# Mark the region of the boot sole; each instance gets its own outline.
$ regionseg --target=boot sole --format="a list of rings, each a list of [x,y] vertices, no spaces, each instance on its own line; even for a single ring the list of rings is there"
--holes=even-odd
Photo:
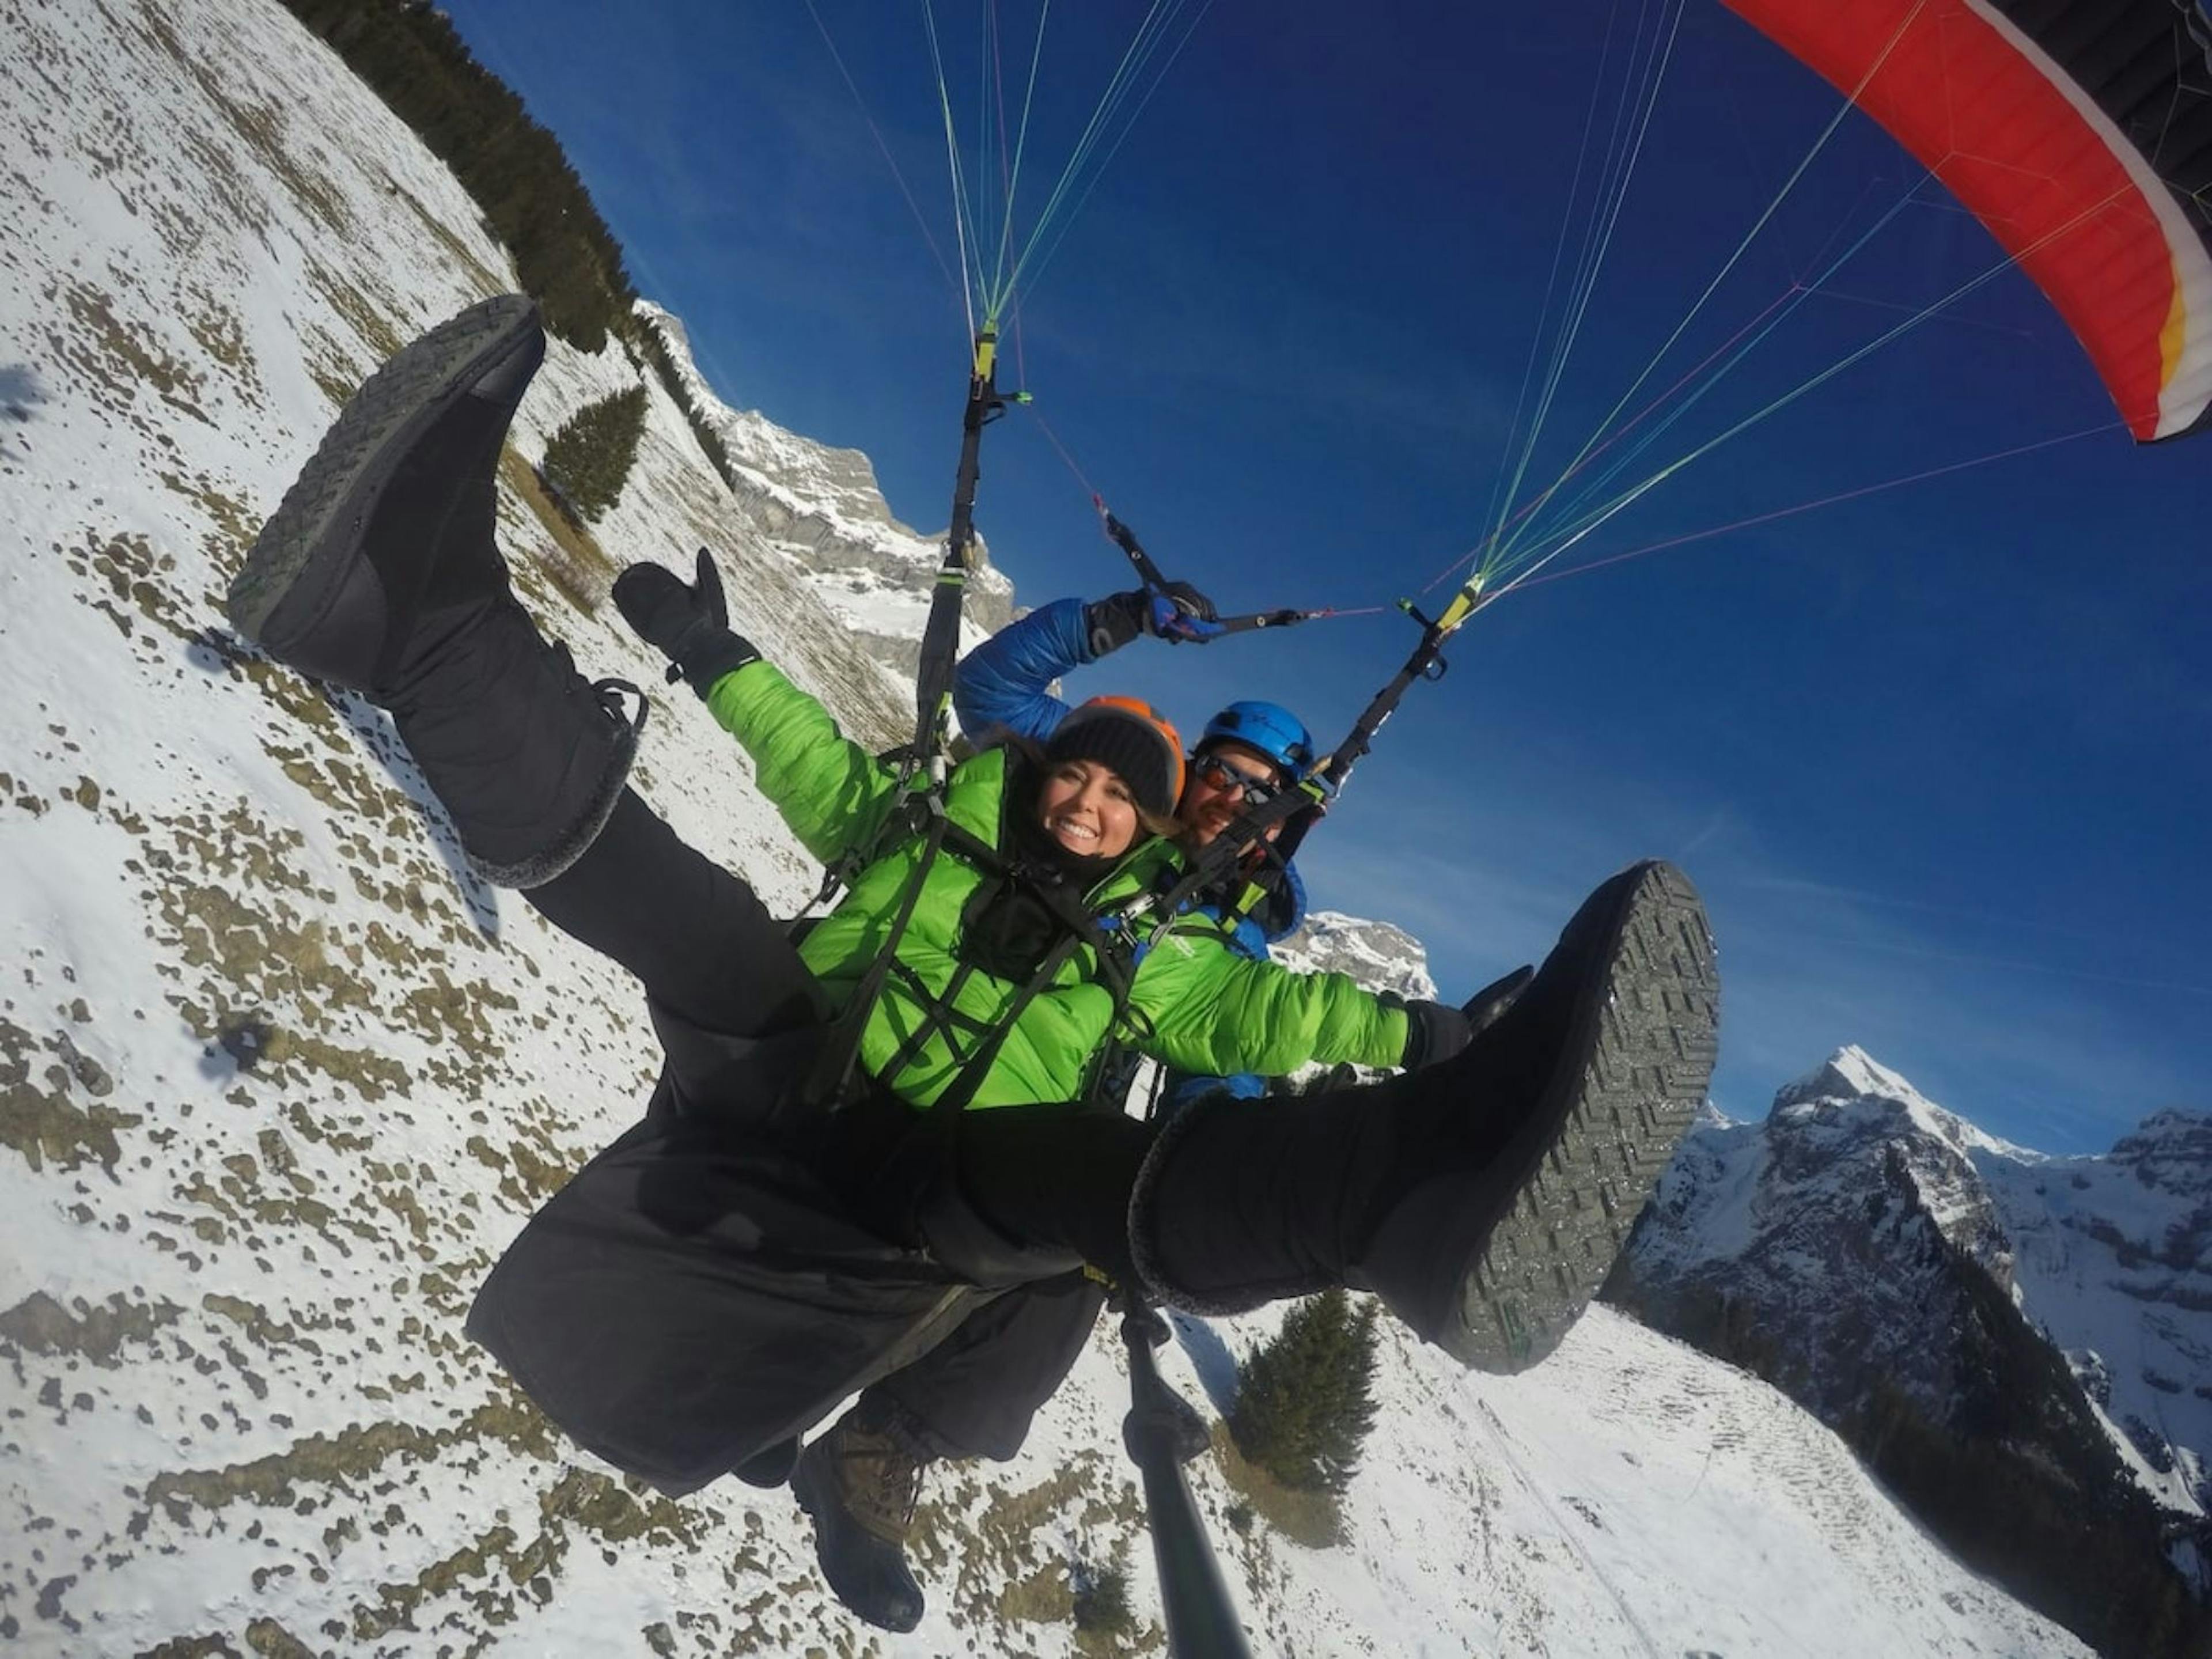
[[[1695,887],[1672,865],[1642,866],[1614,920],[1608,945],[1578,992],[1569,1042],[1553,1085],[1504,1156],[1518,1176],[1507,1206],[1469,1261],[1437,1341],[1467,1366],[1503,1375],[1529,1368],[1554,1351],[1596,1291],[1705,1097],[1717,1052],[1718,977],[1712,936]]]
[[[363,550],[363,538],[374,503],[420,433],[482,380],[523,351],[544,349],[537,305],[526,295],[507,295],[481,302],[412,342],[372,374],[352,396],[262,530],[227,597],[226,612],[236,630],[283,661],[289,647],[311,634],[343,589],[346,573]]]

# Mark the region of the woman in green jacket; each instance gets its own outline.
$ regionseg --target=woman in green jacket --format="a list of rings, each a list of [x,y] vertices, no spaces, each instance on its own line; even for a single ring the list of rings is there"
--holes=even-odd
[[[900,796],[894,772],[841,733],[824,709],[727,630],[714,568],[702,551],[696,589],[659,566],[634,566],[616,586],[616,601],[643,636],[668,648],[716,719],[751,756],[758,786],[812,854],[830,866],[866,854],[840,905],[807,933],[799,952],[835,1010],[846,1009],[878,956],[920,872],[921,887],[860,1043],[860,1070],[912,1106],[934,1103],[1004,1020],[1012,1021],[965,1103],[976,1108],[1079,1099],[1109,1037],[1183,1070],[1284,1074],[1313,1060],[1390,1067],[1437,1057],[1465,1036],[1455,1011],[1430,1006],[1421,1018],[1335,974],[1302,975],[1233,953],[1213,928],[1195,924],[1130,963],[1133,940],[1110,920],[1181,872],[1170,815],[1182,783],[1183,746],[1162,717],[1133,699],[1100,698],[1085,705],[1044,753],[1011,745],[987,749],[952,769],[943,802],[954,839],[933,857],[921,834],[884,836]],[[1064,823],[1053,794],[1088,768],[1109,781],[1100,797],[1115,813],[1103,839],[1087,811]],[[1072,945],[1042,988],[1024,1002],[1022,988],[1060,941]]]
[[[724,623],[713,583],[640,567],[622,584],[621,609],[752,753],[763,787],[818,855],[872,851],[842,904],[796,947],[744,884],[685,845],[623,784],[641,728],[617,683],[586,684],[514,600],[493,537],[495,468],[509,419],[544,350],[534,305],[514,295],[483,302],[402,351],[356,393],[259,537],[228,598],[235,626],[284,663],[362,692],[386,708],[478,867],[641,978],[665,1060],[647,1115],[539,1210],[482,1287],[469,1325],[561,1427],[606,1459],[675,1493],[749,1471],[852,1394],[922,1354],[1004,1287],[1063,1275],[1079,1264],[1204,1312],[1343,1284],[1375,1291],[1417,1332],[1470,1364],[1516,1370],[1547,1353],[1588,1298],[1698,1101],[1712,1061],[1712,956],[1694,892],[1667,866],[1636,866],[1597,890],[1514,1008],[1457,1056],[1373,1086],[1287,1101],[1221,1101],[1159,1128],[1078,1098],[1097,1048],[1117,1031],[1186,1070],[1281,1072],[1311,1057],[1394,1064],[1452,1032],[1325,975],[1304,981],[1195,934],[1170,933],[1117,988],[1113,913],[1176,863],[1173,847],[1122,823],[1171,804],[1180,745],[1129,707],[1101,708],[1035,763],[1001,749],[962,763],[942,797],[948,830],[933,860],[911,832],[873,850],[898,804],[894,780]],[[842,1014],[865,1010],[857,1065],[842,1087],[822,1088]],[[910,897],[912,913],[874,998],[860,994]],[[910,1624],[920,1600],[890,1594],[872,1616]]]

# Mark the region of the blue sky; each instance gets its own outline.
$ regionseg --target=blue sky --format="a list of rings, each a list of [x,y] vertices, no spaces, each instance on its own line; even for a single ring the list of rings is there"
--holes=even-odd
[[[2008,272],[1639,498],[1552,570],[2032,445],[2046,447],[1531,586],[1477,617],[1454,644],[1448,678],[1415,690],[1303,860],[1319,903],[1396,921],[1425,939],[1448,993],[1540,954],[1583,892],[1633,857],[1674,858],[1699,882],[1722,940],[1725,1001],[1719,1104],[1757,1116],[1778,1085],[1852,1041],[1993,1131],[2051,1152],[2100,1150],[2151,1109],[2212,1107],[2212,891],[2203,822],[2212,798],[2211,441],[2138,449],[2058,318],[2019,272]],[[1196,28],[1031,283],[1000,381],[1036,397],[988,434],[977,523],[1025,603],[1126,586],[1126,566],[1095,529],[1091,487],[1139,531],[1162,565],[1234,610],[1441,600],[1423,588],[1483,536],[1565,222],[1578,240],[1628,48],[1596,0],[1518,9],[1217,1]],[[455,0],[455,22],[562,140],[625,247],[639,289],[682,316],[720,392],[807,434],[868,453],[896,513],[924,531],[945,522],[967,364],[941,120],[921,8],[902,0],[817,0],[863,101],[856,102],[804,4]],[[1526,477],[1556,478],[1779,191],[1838,107],[1835,94],[1709,0],[1691,0],[1575,350]],[[1998,262],[1996,246],[1869,121],[1850,117],[1650,382],[1664,387],[1872,229],[1872,238],[1629,474],[1635,483]],[[1191,730],[1232,696],[1279,697],[1332,741],[1413,645],[1414,626],[1392,611],[1188,648],[1139,642],[1070,689],[1146,695]],[[1028,226],[1143,9],[1061,3],[1046,27],[1017,221]],[[935,0],[965,166],[996,94],[982,71],[981,5]],[[1010,120],[1037,27],[1028,0],[1000,7]],[[933,252],[877,143],[878,132],[927,218]],[[1569,206],[1592,107],[1601,138]]]

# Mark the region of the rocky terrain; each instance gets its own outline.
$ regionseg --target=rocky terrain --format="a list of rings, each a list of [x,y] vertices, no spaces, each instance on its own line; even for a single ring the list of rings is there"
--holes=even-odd
[[[1846,1048],[1780,1092],[1762,1123],[1708,1121],[1692,1132],[1615,1273],[1608,1294],[1656,1325],[1758,1372],[1840,1430],[1917,1503],[1941,1534],[1992,1572],[2031,1574],[2082,1630],[2100,1603],[2172,1600],[2176,1620],[2200,1613],[2207,1577],[2207,1451],[2212,1451],[2212,1121],[2179,1112],[2155,1115],[2102,1157],[2050,1158],[1989,1137],[1856,1048]],[[2113,1626],[2098,1643],[2113,1652],[2146,1650]],[[2078,1593],[2063,1590],[2069,1561],[2081,1564]]]
[[[896,520],[881,495],[870,459],[859,451],[827,446],[779,428],[757,411],[732,409],[723,404],[698,373],[681,319],[646,301],[640,313],[667,341],[680,382],[720,437],[728,459],[732,502],[757,544],[784,556],[816,578],[812,590],[874,658],[885,666],[897,694],[910,699],[930,590],[941,561],[943,536],[922,537]],[[974,644],[1013,619],[1012,584],[990,564],[981,537],[975,545],[980,562],[969,574],[963,617],[964,639]]]

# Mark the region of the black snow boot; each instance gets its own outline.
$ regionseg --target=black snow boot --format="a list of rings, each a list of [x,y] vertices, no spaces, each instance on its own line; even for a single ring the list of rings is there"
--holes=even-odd
[[[515,599],[503,598],[439,614],[433,621],[453,627],[418,630],[410,672],[380,696],[403,741],[449,815],[477,872],[495,884],[523,890],[543,885],[566,872],[597,838],[623,793],[645,717],[642,694],[623,681],[585,682],[564,647],[548,645]],[[624,693],[637,701],[635,719],[625,712]]]
[[[398,671],[419,618],[449,606],[507,592],[507,574],[493,539],[497,464],[512,416],[546,350],[536,305],[526,296],[510,294],[481,302],[407,345],[357,388],[267,523],[229,591],[227,610],[237,630],[297,671],[375,696]]]
[[[511,418],[546,349],[535,303],[519,295],[483,301],[404,348],[356,391],[263,530],[229,591],[227,610],[236,629],[290,667],[365,694],[386,708],[483,876],[497,884],[526,888],[552,879],[586,848],[619,797],[636,744],[636,725],[623,715],[616,682],[586,685],[562,649],[547,646],[514,597],[495,539],[497,467]]]
[[[890,1415],[858,1405],[801,1453],[790,1479],[793,1493],[815,1525],[817,1562],[832,1591],[847,1607],[869,1624],[894,1632],[911,1632],[921,1620],[926,1601],[904,1556],[924,1469],[928,1461]]]
[[[1717,976],[1710,932],[1694,888],[1671,866],[1647,862],[1608,880],[1579,909],[1540,972],[1508,1011],[1453,1060],[1369,1087],[1300,1097],[1205,1102],[1162,1131],[1137,1182],[1131,1205],[1132,1246],[1142,1273],[1166,1299],[1200,1312],[1229,1311],[1337,1284],[1373,1291],[1415,1332],[1475,1369],[1510,1373],[1535,1364],[1555,1348],[1598,1287],[1705,1095],[1717,1053]]]

